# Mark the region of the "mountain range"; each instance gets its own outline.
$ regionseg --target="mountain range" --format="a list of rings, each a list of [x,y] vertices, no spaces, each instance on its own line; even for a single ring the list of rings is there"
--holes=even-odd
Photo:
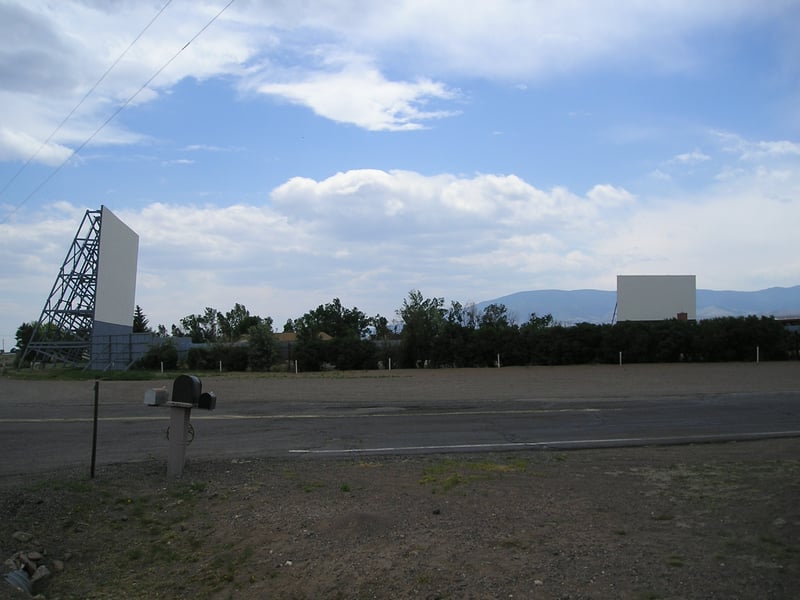
[[[539,316],[551,314],[556,322],[567,325],[581,322],[596,323],[610,323],[614,319],[617,293],[612,291],[584,289],[580,290],[539,290],[519,292],[475,304],[479,312],[491,304],[504,304],[508,315],[520,324],[526,322],[533,312]],[[800,316],[800,285],[792,287],[774,287],[756,291],[720,291],[701,289],[696,290],[696,312],[698,320],[726,316]]]

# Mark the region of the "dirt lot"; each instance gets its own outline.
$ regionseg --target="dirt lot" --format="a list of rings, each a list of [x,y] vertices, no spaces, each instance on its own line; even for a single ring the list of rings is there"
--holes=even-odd
[[[48,599],[111,598],[642,598],[795,598],[800,587],[800,439],[687,446],[363,459],[281,459],[239,458],[219,462],[191,460],[182,481],[167,483],[163,461],[103,466],[93,481],[81,472],[62,471],[0,486],[0,560],[35,551],[52,573],[36,590]],[[19,597],[8,584],[0,583],[0,597]],[[576,384],[562,369],[556,378]],[[698,385],[713,387],[706,377],[697,376]]]

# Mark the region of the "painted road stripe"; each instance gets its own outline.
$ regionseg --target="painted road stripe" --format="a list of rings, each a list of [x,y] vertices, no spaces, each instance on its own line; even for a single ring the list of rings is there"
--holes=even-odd
[[[289,450],[289,454],[354,454],[388,452],[431,451],[464,450],[478,450],[512,448],[527,448],[561,446],[575,446],[621,444],[648,444],[669,442],[674,443],[679,442],[706,441],[716,439],[737,439],[800,436],[800,429],[791,431],[715,434],[688,436],[612,438],[583,440],[558,440],[534,442],[440,445],[334,449],[297,449]]]
[[[303,419],[337,419],[360,418],[392,418],[442,416],[459,416],[514,415],[556,413],[586,413],[620,411],[622,408],[576,408],[569,409],[485,410],[471,411],[467,410],[453,411],[423,412],[403,411],[399,412],[322,414],[239,415],[241,414],[217,415],[192,414],[191,418],[196,420],[264,420]],[[0,424],[29,423],[78,423],[93,422],[92,417],[69,417],[67,418],[0,418]],[[99,417],[98,422],[124,422],[155,421],[169,419],[166,414],[150,416],[110,417]]]

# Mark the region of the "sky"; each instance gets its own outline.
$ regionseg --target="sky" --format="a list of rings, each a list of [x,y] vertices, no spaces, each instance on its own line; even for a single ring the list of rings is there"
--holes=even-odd
[[[410,290],[467,304],[531,289],[615,289],[617,274],[694,274],[699,288],[743,291],[800,284],[800,0],[403,0],[233,0],[0,0],[0,253],[0,334],[8,351],[20,323],[37,320],[85,212],[106,206],[140,235],[136,299],[153,328],[212,307],[225,312],[240,302],[254,315],[273,317],[276,328],[331,300],[392,321]]]

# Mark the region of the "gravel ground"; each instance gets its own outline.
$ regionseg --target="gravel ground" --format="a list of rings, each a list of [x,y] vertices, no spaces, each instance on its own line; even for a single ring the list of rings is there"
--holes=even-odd
[[[78,473],[61,473],[0,490],[0,548],[8,559],[20,552],[40,552],[53,574],[36,590],[49,599],[133,598],[795,598],[800,582],[800,439],[663,447],[376,459],[369,462],[241,459],[223,462],[191,462],[185,480],[166,484],[160,461],[104,467],[93,482]],[[33,535],[27,544],[14,540],[15,531]]]
[[[189,459],[182,481],[166,481],[163,460],[101,466],[94,480],[87,480],[84,468],[0,480],[0,557],[8,571],[25,557],[51,571],[33,591],[45,599],[249,598],[570,598],[796,598],[800,585],[800,437],[735,443],[592,450],[384,457],[363,460],[243,457],[221,461]],[[709,366],[708,370],[646,367],[621,382],[604,369],[520,371],[520,377],[535,375],[539,393],[566,399],[588,386],[613,396],[672,384],[680,394],[718,390],[796,389],[796,365],[760,369]],[[446,387],[446,376],[426,373],[420,379],[426,396]],[[0,598],[27,598],[0,581]],[[439,393],[480,394],[478,388]],[[447,375],[463,382],[463,373]]]

